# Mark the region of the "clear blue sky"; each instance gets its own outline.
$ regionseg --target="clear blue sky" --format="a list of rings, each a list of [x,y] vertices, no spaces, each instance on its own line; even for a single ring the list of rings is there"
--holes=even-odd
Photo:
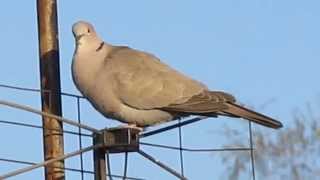
[[[265,113],[281,120],[285,126],[290,126],[292,111],[297,107],[304,108],[306,102],[319,103],[320,86],[317,79],[320,65],[320,38],[319,34],[320,2],[315,0],[300,1],[294,0],[254,0],[240,1],[232,0],[218,1],[204,0],[194,1],[170,0],[154,1],[81,1],[70,0],[58,2],[60,50],[61,83],[63,92],[79,94],[72,81],[70,69],[74,46],[74,42],[71,30],[72,24],[80,19],[93,23],[101,37],[111,43],[125,45],[150,52],[161,58],[166,63],[206,84],[212,89],[224,90],[233,94],[242,102],[255,107]],[[36,5],[35,1],[4,1],[0,9],[1,28],[0,32],[1,44],[0,84],[5,84],[36,88],[39,88],[39,77]],[[42,136],[40,130],[0,125],[0,157],[11,158],[36,162],[42,160]],[[187,146],[217,148],[229,143],[221,131],[226,126],[242,129],[245,135],[247,125],[245,121],[223,118],[207,120],[184,128],[184,142]],[[217,153],[202,154],[186,153],[186,175],[192,179],[226,179],[225,170]],[[134,154],[129,163],[129,175],[143,177],[156,180],[175,178]],[[40,97],[36,94],[0,89],[0,98],[40,108]],[[86,124],[99,128],[116,124],[100,116],[86,101],[82,101],[82,116]],[[0,107],[0,119],[41,124],[40,117],[23,112]],[[149,152],[178,170],[178,153],[145,148]],[[151,142],[172,145],[177,145],[178,138],[175,130],[148,140]],[[74,119],[76,106],[74,98],[63,98],[64,116]],[[65,136],[66,153],[77,149],[77,137]],[[41,179],[43,171],[40,169],[11,179]],[[0,162],[0,174],[23,166]],[[122,156],[113,157],[114,173],[120,173]],[[78,158],[66,162],[69,167],[78,167]],[[78,173],[67,173],[68,179],[79,179]],[[258,107],[272,99],[276,100],[264,109]],[[86,167],[91,168],[90,153],[86,157]],[[91,141],[86,141],[85,145],[89,145]]]

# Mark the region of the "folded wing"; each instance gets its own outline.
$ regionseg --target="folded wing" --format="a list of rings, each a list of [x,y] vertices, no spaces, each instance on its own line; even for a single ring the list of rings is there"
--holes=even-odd
[[[252,121],[261,125],[266,126],[272,128],[281,128],[282,126],[281,122],[267,116],[244,107],[236,104],[235,98],[231,95],[223,92],[215,91],[205,91],[189,99],[188,101],[181,104],[172,104],[166,107],[162,108],[163,109],[169,111],[187,113],[197,115],[215,116],[219,115],[235,117],[242,118]]]

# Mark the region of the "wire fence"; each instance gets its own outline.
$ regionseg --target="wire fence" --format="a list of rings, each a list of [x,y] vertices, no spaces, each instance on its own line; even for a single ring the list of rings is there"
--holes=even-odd
[[[250,123],[248,120],[249,143],[248,147],[220,148],[194,148],[186,147],[183,142],[183,126],[197,122],[205,119],[209,117],[197,117],[192,119],[180,120],[174,124],[153,130],[144,132],[139,135],[140,139],[140,145],[147,147],[152,147],[162,149],[167,149],[177,151],[179,154],[179,163],[180,171],[178,172],[150,156],[142,150],[137,153],[152,161],[173,174],[177,174],[176,176],[181,179],[186,179],[189,177],[185,177],[186,172],[185,165],[185,157],[184,152],[210,153],[211,152],[236,151],[246,151],[250,153],[251,179],[256,180],[254,157],[254,147],[251,121]],[[76,99],[76,121],[69,122],[70,120],[64,118],[60,118],[63,122],[78,126],[76,130],[63,130],[62,133],[78,137],[77,138],[78,144],[76,155],[78,155],[80,164],[80,168],[66,167],[62,170],[79,173],[81,180],[85,180],[87,174],[94,175],[94,171],[86,169],[84,155],[82,151],[86,148],[83,142],[85,137],[86,138],[93,141],[93,134],[83,132],[83,128],[98,132],[98,130],[82,124],[81,107],[81,102],[82,96],[61,92],[62,97],[63,96],[71,97]],[[144,138],[158,134],[178,127],[178,145],[174,146],[152,143],[143,141]],[[108,174],[107,175],[110,180],[115,179],[142,180],[145,178],[128,176],[128,160],[129,152],[124,153],[125,157],[123,165],[123,172],[121,175],[112,173],[112,163],[109,157],[110,155],[107,151],[106,156],[107,170]],[[43,130],[43,126],[30,123],[26,123],[1,119],[0,120],[0,125],[6,125]],[[27,88],[2,84],[0,84],[0,88],[4,88],[9,90],[13,90],[38,93],[47,92],[47,90],[43,90],[32,88]],[[33,162],[16,159],[5,158],[0,155],[0,162],[11,163],[31,166],[38,165],[37,162]],[[20,108],[15,106],[14,108]],[[49,129],[54,131],[55,129]]]

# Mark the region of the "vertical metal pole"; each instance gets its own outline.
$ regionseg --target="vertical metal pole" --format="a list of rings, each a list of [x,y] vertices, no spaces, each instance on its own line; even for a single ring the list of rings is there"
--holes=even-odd
[[[94,171],[95,175],[94,176],[94,180],[107,180],[106,159],[105,155],[105,151],[103,149],[99,148],[97,149],[95,149],[93,153],[94,159]],[[96,145],[100,142],[102,142],[101,139],[102,138],[103,138],[101,134],[95,134],[93,140],[93,144]]]
[[[248,121],[249,125],[249,134],[250,150],[251,162],[252,174],[253,180],[257,179],[255,177],[255,165],[254,156],[253,141],[252,126],[251,121]]]
[[[41,95],[42,107],[42,111],[61,116],[62,115],[61,102],[61,96],[59,62],[58,30],[57,13],[57,7],[56,0],[37,0],[38,33],[39,43],[40,78],[41,89],[47,91],[42,91]],[[43,117],[43,127],[44,159],[47,160],[62,156],[64,153],[63,135],[62,130],[63,128],[62,123],[53,118]],[[45,167],[45,180],[65,180],[64,165],[64,161],[62,160],[53,163]],[[59,129],[57,130],[48,130],[50,129]]]

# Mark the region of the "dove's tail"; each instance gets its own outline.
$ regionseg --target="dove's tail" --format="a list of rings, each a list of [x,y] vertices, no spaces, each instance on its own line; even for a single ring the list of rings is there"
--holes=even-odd
[[[246,108],[242,106],[232,103],[226,103],[228,107],[229,108],[224,109],[222,114],[220,115],[227,115],[235,117],[243,118],[268,127],[277,129],[282,127],[283,126],[282,123],[276,120],[259,113],[252,110]]]

